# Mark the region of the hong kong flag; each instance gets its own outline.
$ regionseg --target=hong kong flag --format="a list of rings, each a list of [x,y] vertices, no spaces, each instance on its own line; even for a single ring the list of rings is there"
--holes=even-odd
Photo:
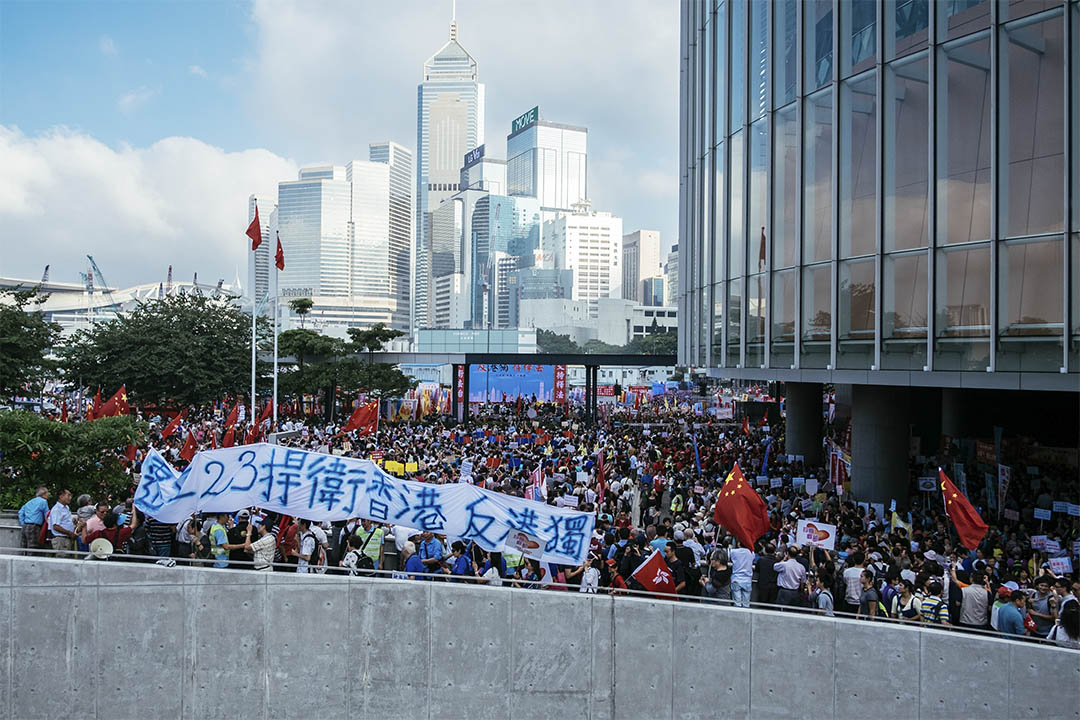
[[[193,434],[189,430],[187,439],[178,456],[187,462],[191,462],[196,452],[196,442]]]
[[[654,550],[652,554],[632,573],[632,577],[640,583],[647,591],[656,593],[675,594],[675,584],[670,569],[660,554],[659,550]]]
[[[251,239],[252,243],[251,247],[252,251],[256,250],[262,242],[262,236],[257,204],[255,207],[254,217],[245,234]]]
[[[275,257],[275,265],[279,271],[283,271],[285,268],[285,260],[279,233],[277,238],[277,245]]]

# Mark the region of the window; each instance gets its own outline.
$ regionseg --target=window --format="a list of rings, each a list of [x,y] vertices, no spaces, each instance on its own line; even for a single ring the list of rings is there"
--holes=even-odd
[[[832,94],[830,90],[825,90],[808,98],[805,107],[804,165],[803,174],[805,181],[803,239],[804,262],[808,263],[832,259],[832,204],[833,200],[832,169]]]

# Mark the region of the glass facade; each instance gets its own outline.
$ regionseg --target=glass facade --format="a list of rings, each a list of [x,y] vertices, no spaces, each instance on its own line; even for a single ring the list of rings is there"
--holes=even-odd
[[[678,292],[687,332],[680,333],[680,363],[732,369],[1077,373],[1080,368],[1080,3],[1072,0],[686,0],[682,4],[680,252],[696,270],[682,274]]]

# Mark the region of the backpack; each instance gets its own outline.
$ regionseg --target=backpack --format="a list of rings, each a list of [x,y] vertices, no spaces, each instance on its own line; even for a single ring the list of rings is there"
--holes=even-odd
[[[49,518],[51,514],[51,508],[46,514],[44,521],[39,532],[38,541],[38,546],[44,546],[49,539],[53,537],[53,536],[49,529]]]
[[[126,554],[139,555],[149,555],[150,551],[149,542],[145,523],[142,523],[135,529],[126,543],[124,551]]]
[[[879,594],[881,599],[879,604],[884,610],[885,617],[895,617],[899,614],[895,611],[897,604],[896,600],[899,594],[893,586],[886,583],[885,587]]]
[[[314,547],[309,557],[308,564],[310,568],[315,568],[321,565],[321,555],[322,549],[317,537],[316,537],[314,533],[308,533],[302,537],[300,543],[302,548],[304,539],[311,536],[314,542]]]

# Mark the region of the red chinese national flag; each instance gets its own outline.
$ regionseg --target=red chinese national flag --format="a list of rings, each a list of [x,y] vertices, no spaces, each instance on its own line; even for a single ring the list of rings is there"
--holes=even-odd
[[[265,421],[271,418],[272,411],[273,407],[273,402],[271,401],[266,404],[258,420],[259,427]]]
[[[127,399],[126,390],[126,385],[122,385],[121,387],[105,404],[101,406],[96,415],[97,418],[108,417],[115,417],[121,415],[126,415],[130,413],[130,407]]]
[[[675,594],[675,584],[669,568],[658,550],[654,550],[652,554],[632,573],[632,577],[640,583],[647,591],[657,593]]]
[[[227,418],[225,424],[225,428],[231,428],[237,423],[238,419],[238,414],[240,403],[238,402],[234,406]]]
[[[209,434],[209,449],[214,450],[218,449],[215,431],[211,430],[208,434]],[[229,445],[225,445],[225,447],[231,446],[231,442]],[[224,439],[227,439],[227,433],[226,436]]]
[[[714,509],[714,521],[730,532],[747,548],[752,548],[757,539],[767,532],[770,526],[767,505],[745,478],[737,462],[722,487]]]
[[[943,469],[939,468],[939,478],[947,515],[952,520],[962,544],[969,550],[974,550],[987,532],[988,526],[968,500],[945,475]]]
[[[251,239],[252,243],[251,247],[252,251],[256,250],[262,242],[261,228],[260,223],[257,204],[256,203],[254,217],[245,234]]]
[[[229,427],[223,436],[222,447],[227,448],[232,447],[235,443],[235,427]]]
[[[162,439],[166,439],[174,433],[182,420],[186,415],[187,408],[184,408],[168,423],[162,431],[161,436]]]
[[[283,250],[279,234],[277,236],[277,245],[275,257],[275,265],[279,271],[283,271],[285,268],[285,262]]]
[[[194,436],[189,430],[187,439],[178,456],[187,462],[191,462],[196,452],[196,445]]]
[[[342,429],[343,432],[357,431],[359,435],[367,435],[376,432],[378,425],[379,416],[378,409],[378,401],[374,401],[360,405],[356,408]]]
[[[93,420],[97,418],[102,403],[101,398],[101,389],[99,385],[91,407],[88,413],[88,420]]]

